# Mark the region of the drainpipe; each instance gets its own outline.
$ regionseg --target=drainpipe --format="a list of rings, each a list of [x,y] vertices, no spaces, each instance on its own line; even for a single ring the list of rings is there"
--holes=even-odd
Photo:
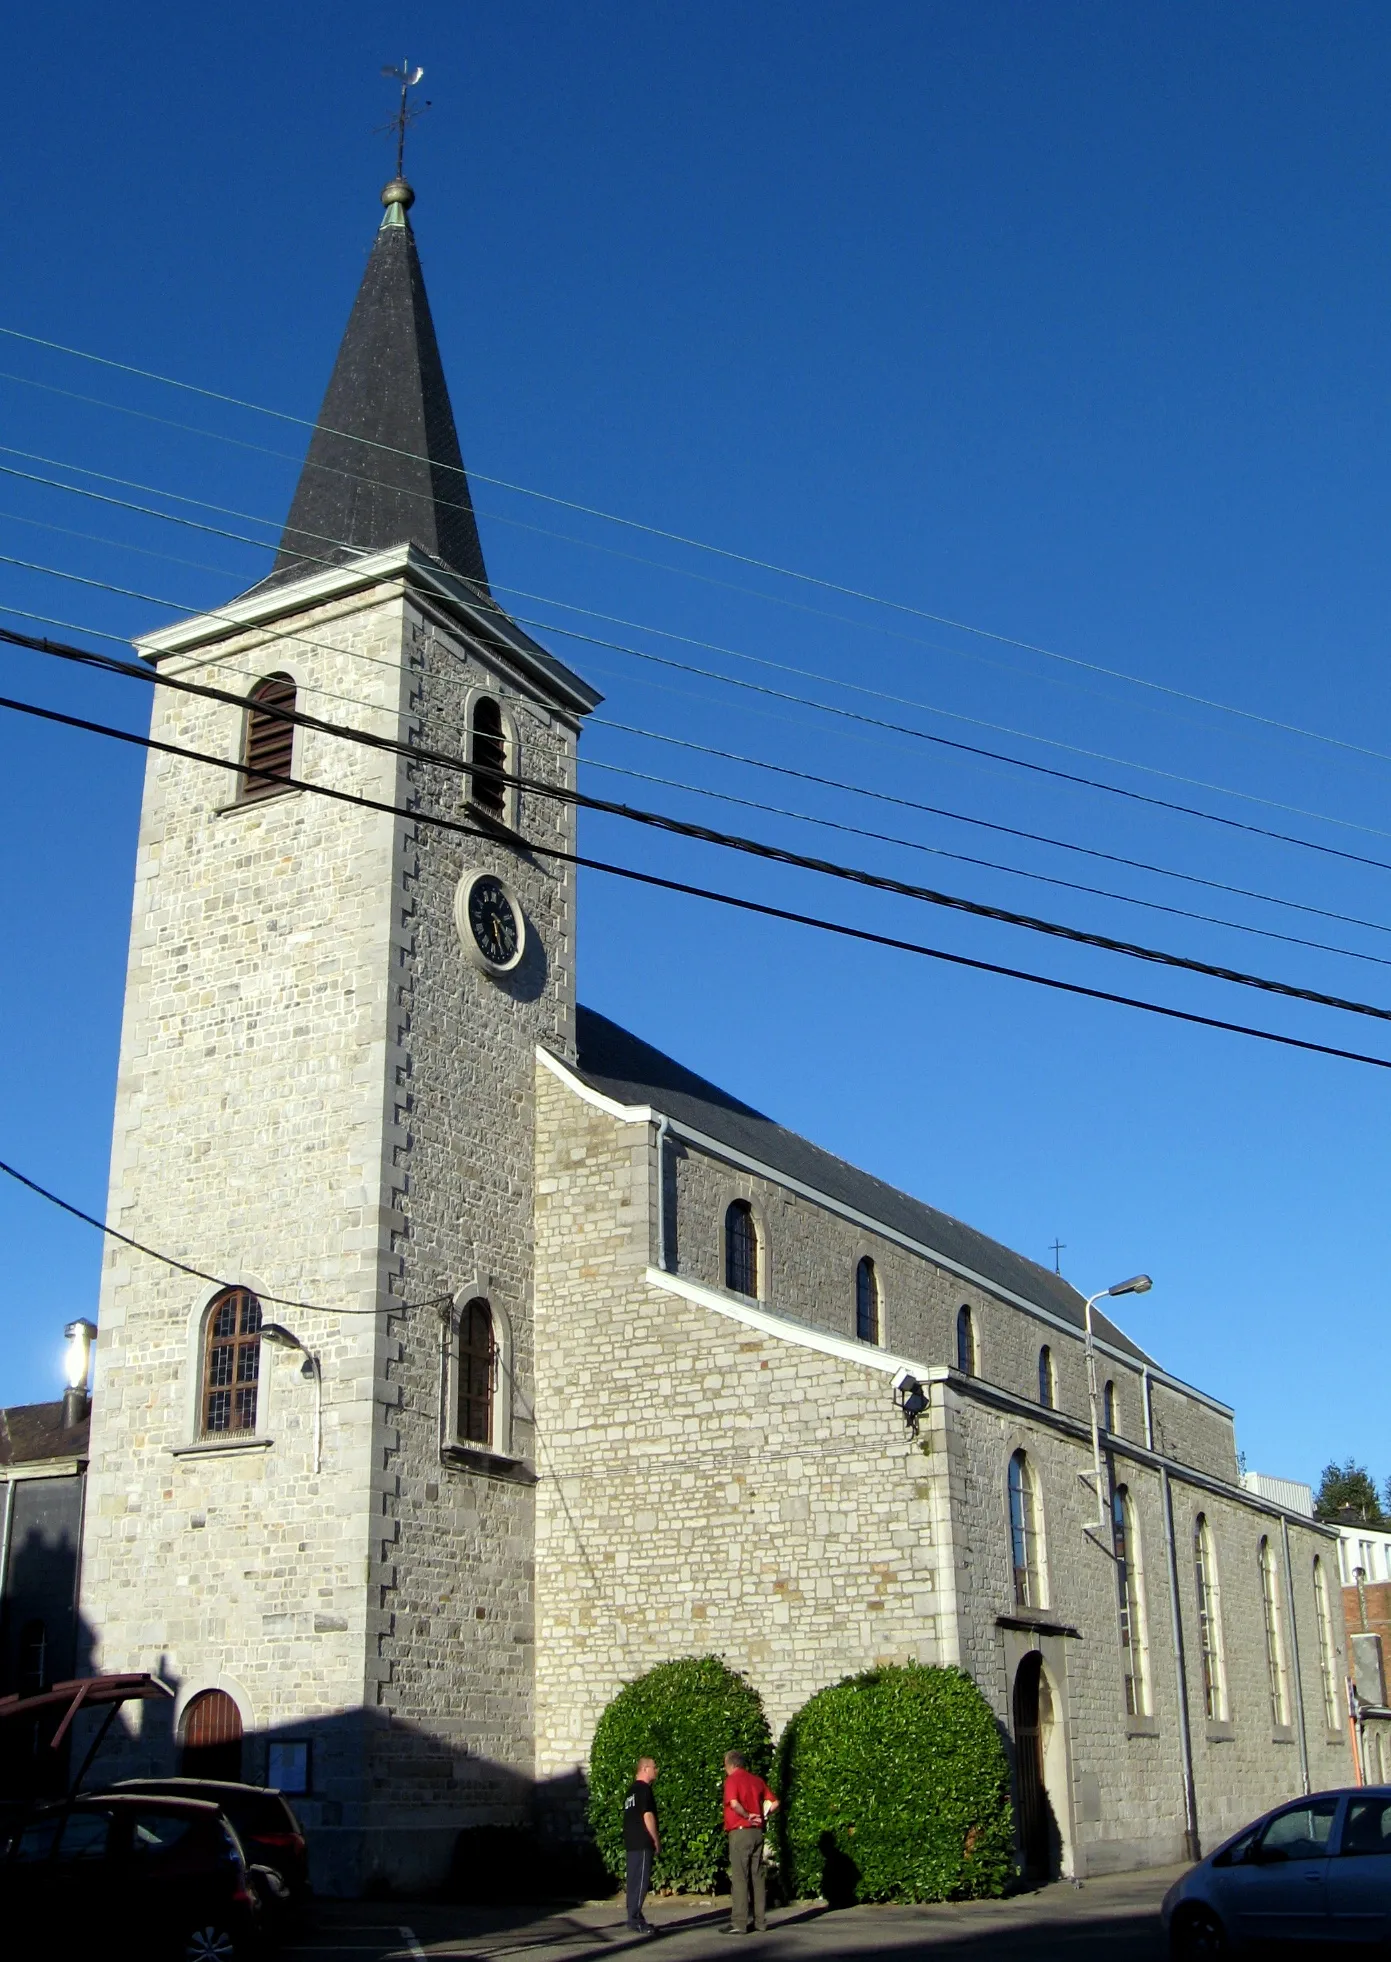
[[[1161,1465],[1160,1471],[1171,1612],[1171,1632],[1175,1654],[1185,1819],[1184,1856],[1194,1863],[1201,1858],[1189,1709],[1188,1685],[1181,1616],[1171,1486],[1167,1467]],[[1148,1425],[1149,1403],[1147,1395],[1146,1410]]]
[[[7,1596],[9,1558],[12,1534],[13,1512],[16,1480],[12,1477],[6,1481],[3,1522],[0,1526],[0,1604]]]
[[[1282,1514],[1281,1520],[1285,1568],[1286,1591],[1290,1626],[1294,1684],[1294,1690],[1298,1713],[1297,1737],[1298,1741],[1303,1792],[1307,1794],[1310,1790],[1309,1764],[1300,1654],[1293,1583],[1288,1518]]]
[[[659,1113],[657,1120],[656,1152],[657,1160],[657,1264],[659,1271],[669,1272],[667,1255],[666,1232],[666,1148],[670,1127],[669,1116]]]

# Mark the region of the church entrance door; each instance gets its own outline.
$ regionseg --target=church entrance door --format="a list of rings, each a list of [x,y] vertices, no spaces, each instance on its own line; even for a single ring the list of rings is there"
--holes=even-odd
[[[242,1774],[242,1724],[240,1712],[234,1699],[224,1691],[214,1689],[202,1692],[191,1700],[184,1715],[182,1734],[181,1773],[185,1776],[240,1782]]]
[[[1023,1658],[1016,1673],[1013,1692],[1013,1723],[1015,1750],[1015,1796],[1017,1832],[1024,1879],[1037,1880],[1049,1878],[1052,1865],[1052,1835],[1050,1831],[1050,1808],[1044,1783],[1041,1702],[1042,1657],[1034,1651]]]

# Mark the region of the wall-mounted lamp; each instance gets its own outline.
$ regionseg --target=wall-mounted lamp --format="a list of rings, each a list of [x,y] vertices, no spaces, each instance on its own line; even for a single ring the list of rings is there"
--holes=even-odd
[[[927,1410],[929,1401],[927,1392],[916,1377],[907,1368],[900,1368],[891,1381],[895,1400],[904,1417],[909,1436],[918,1436],[921,1417]]]
[[[63,1429],[73,1429],[84,1420],[90,1407],[88,1390],[91,1350],[97,1336],[97,1327],[87,1319],[76,1319],[65,1326],[64,1333],[68,1345],[64,1358],[66,1385],[63,1400]]]
[[[299,1351],[305,1357],[301,1367],[301,1376],[314,1382],[315,1389],[314,1439],[313,1452],[314,1473],[318,1474],[321,1468],[322,1412],[322,1378],[319,1360],[292,1331],[277,1322],[262,1323],[260,1333],[262,1341],[275,1347]]]

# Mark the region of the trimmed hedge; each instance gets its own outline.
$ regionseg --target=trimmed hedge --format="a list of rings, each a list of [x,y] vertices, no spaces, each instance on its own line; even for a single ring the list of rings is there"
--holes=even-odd
[[[780,1791],[785,1804],[779,1818],[784,1869],[794,1898],[822,1894],[834,1904],[873,1900],[922,1901],[999,1895],[1012,1878],[1014,1836],[1007,1760],[993,1713],[974,1681],[962,1669],[910,1665],[884,1668],[842,1681],[814,1695],[790,1723],[779,1746]]]
[[[625,1686],[600,1716],[590,1754],[589,1820],[602,1858],[612,1875],[624,1873],[622,1809],[639,1757],[652,1756],[660,1771],[655,1789],[662,1844],[654,1869],[655,1888],[710,1893],[727,1858],[721,1799],[724,1753],[736,1750],[744,1753],[751,1768],[766,1776],[772,1759],[771,1735],[758,1691],[716,1656],[665,1663]]]

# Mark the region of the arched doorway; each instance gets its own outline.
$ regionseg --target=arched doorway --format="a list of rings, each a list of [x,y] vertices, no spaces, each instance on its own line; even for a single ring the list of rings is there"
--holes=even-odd
[[[237,1704],[226,1692],[214,1689],[202,1692],[191,1700],[184,1713],[181,1729],[181,1773],[186,1776],[239,1781],[242,1774],[242,1722]]]
[[[1045,1731],[1053,1729],[1054,1717],[1051,1689],[1045,1674],[1041,1655],[1033,1651],[1023,1657],[1016,1673],[1013,1692],[1013,1727],[1015,1750],[1015,1798],[1017,1831],[1023,1878],[1037,1882],[1053,1877],[1059,1870],[1061,1847],[1059,1831],[1045,1783]]]

